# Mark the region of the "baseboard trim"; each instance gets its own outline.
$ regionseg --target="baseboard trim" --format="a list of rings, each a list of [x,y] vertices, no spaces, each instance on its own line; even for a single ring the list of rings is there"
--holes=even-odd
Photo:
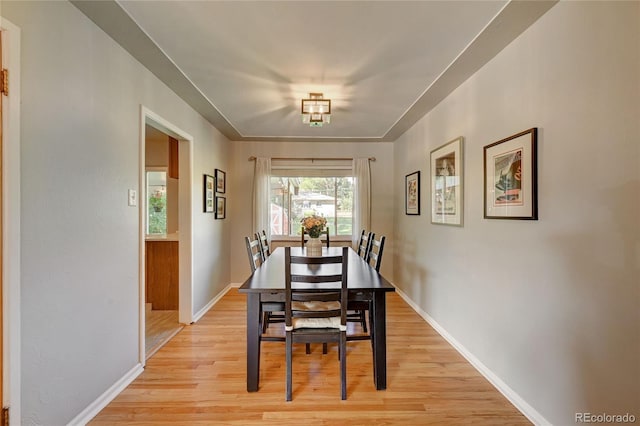
[[[90,421],[118,395],[139,375],[144,371],[142,364],[138,363],[120,379],[115,383],[106,391],[68,423],[68,426],[81,426],[85,425]]]
[[[399,296],[450,344],[485,378],[503,395],[529,420],[536,425],[545,426],[552,424],[547,420],[521,397],[493,372],[478,359],[439,324],[416,304],[403,292],[398,287],[394,285]]]
[[[235,286],[232,284],[228,284],[225,288],[206,305],[200,310],[194,314],[193,319],[193,323],[197,322],[203,316],[227,293],[230,289]]]
[[[73,419],[67,426],[80,426],[85,425],[91,420],[118,395],[140,374],[144,371],[143,365],[139,363],[127,373],[112,386]],[[203,308],[194,315],[194,322],[198,321],[204,315],[232,288],[239,286],[241,284],[229,284]]]

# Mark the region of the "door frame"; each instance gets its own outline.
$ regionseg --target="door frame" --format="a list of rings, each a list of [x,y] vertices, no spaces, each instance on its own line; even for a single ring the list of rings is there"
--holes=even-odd
[[[2,148],[2,225],[3,229],[2,238],[2,315],[2,367],[3,406],[11,407],[10,424],[21,424],[20,383],[20,329],[20,193],[20,43],[21,33],[20,28],[0,16],[0,29],[3,33],[2,42],[3,67],[9,70],[10,86],[8,97],[2,96],[3,109],[2,122],[3,143]]]
[[[141,104],[140,109],[139,170],[139,195],[138,199],[139,219],[139,352],[139,362],[144,366],[146,362],[145,335],[145,301],[146,297],[145,288],[146,279],[145,274],[145,249],[146,217],[145,152],[145,126],[149,125],[179,141],[179,166],[180,176],[178,185],[179,189],[178,225],[179,233],[179,300],[178,319],[180,323],[189,324],[193,322],[193,231],[192,227],[193,149],[193,137]]]

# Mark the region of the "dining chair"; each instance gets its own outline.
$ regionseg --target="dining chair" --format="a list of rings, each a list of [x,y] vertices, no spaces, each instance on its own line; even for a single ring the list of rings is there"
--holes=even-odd
[[[278,302],[265,302],[262,304],[263,312],[262,333],[266,333],[269,324],[284,322],[284,303]],[[255,234],[256,238],[260,241],[261,250],[263,258],[266,262],[267,257],[269,257],[271,253],[269,242],[265,230],[262,231]]]
[[[326,227],[324,231],[322,231],[320,238],[325,240],[326,246],[328,249],[330,246],[329,227]],[[305,232],[305,228],[301,226],[301,247],[304,248],[305,244],[308,240],[309,236],[309,234]]]
[[[284,303],[280,302],[261,302],[261,313],[262,311],[261,325],[262,333],[264,334],[269,324],[274,323],[280,323],[284,322]],[[256,232],[252,241],[249,237],[245,237],[245,242],[247,250],[251,270],[253,274],[262,264],[266,260],[264,257],[259,235]]]
[[[366,311],[369,310],[369,303],[364,301],[348,301],[348,309],[347,320],[350,322],[356,322],[360,324],[364,333],[368,333],[366,318]],[[372,239],[376,236],[371,232],[367,232],[363,229],[360,236],[357,253],[361,257],[366,260],[369,254]]]
[[[338,342],[341,384],[341,399],[346,400],[346,317],[348,294],[347,287],[348,265],[348,247],[343,247],[341,255],[320,257],[292,256],[290,247],[285,247],[285,308],[286,374],[286,401],[292,401],[292,349],[294,343]],[[317,290],[324,283],[340,283],[340,287],[333,290]],[[330,269],[331,274],[327,274],[321,265],[341,264],[341,271]],[[291,265],[301,265],[294,269]],[[305,264],[309,268],[303,268]]]
[[[369,315],[369,323],[372,324],[373,322],[371,306],[371,302],[359,301],[353,301],[348,303],[348,310],[352,312],[357,311],[348,316],[349,320],[355,322],[360,322],[365,333],[367,333],[366,324],[366,316],[365,311],[368,311]],[[385,240],[385,235],[376,240],[373,232],[370,244],[369,251],[365,261],[379,273],[380,271]],[[356,340],[370,340],[373,348],[374,342],[373,329],[367,336],[358,336]]]

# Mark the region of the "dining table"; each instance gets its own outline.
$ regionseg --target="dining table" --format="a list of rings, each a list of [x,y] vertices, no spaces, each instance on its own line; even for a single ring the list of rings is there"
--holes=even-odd
[[[247,349],[247,392],[254,392],[259,390],[260,354],[260,347],[262,339],[262,304],[266,302],[285,302],[285,251],[283,247],[278,247],[266,259],[240,287],[238,292],[247,294],[247,325],[246,329]],[[349,300],[369,302],[371,313],[369,317],[371,321],[370,328],[371,343],[373,355],[373,379],[377,390],[386,390],[386,293],[395,291],[395,287],[391,284],[352,249],[348,249],[348,266],[347,283]],[[328,271],[317,268],[332,268],[328,265],[292,265],[292,267],[308,268],[309,274],[324,274]],[[323,248],[322,256],[338,256],[342,254],[342,247]],[[306,256],[306,249],[300,247],[291,247],[291,256]],[[339,287],[339,283],[323,287],[329,291]],[[308,273],[297,271],[296,273]]]

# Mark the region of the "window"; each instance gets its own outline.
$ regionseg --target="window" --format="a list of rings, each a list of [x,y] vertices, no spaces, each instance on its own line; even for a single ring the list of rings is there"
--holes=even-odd
[[[353,224],[353,193],[354,181],[352,176],[324,176],[320,177],[306,176],[275,176],[277,170],[270,179],[270,211],[271,235],[295,236],[301,234],[301,218],[313,214],[321,215],[326,218],[331,235],[351,235]]]
[[[167,190],[166,181],[167,173],[166,168],[159,168],[155,171],[150,168],[146,170],[146,182],[147,186],[146,190],[147,200],[147,234],[167,234]]]

